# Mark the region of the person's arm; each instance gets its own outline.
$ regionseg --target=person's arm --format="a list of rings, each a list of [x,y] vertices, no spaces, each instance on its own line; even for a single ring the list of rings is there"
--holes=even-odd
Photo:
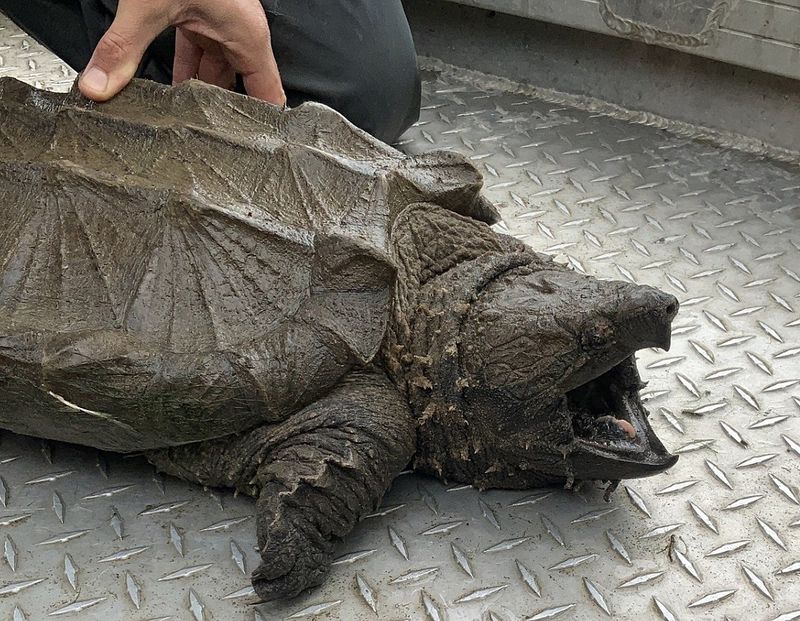
[[[155,37],[171,25],[176,26],[176,44],[172,83],[179,83],[193,77],[227,88],[232,88],[236,73],[241,74],[247,94],[282,106],[286,101],[277,65],[272,51],[269,28],[264,10],[258,0],[120,0],[114,21],[97,46],[80,79],[79,87],[84,96],[97,101],[105,101],[117,94],[133,77],[145,51]]]

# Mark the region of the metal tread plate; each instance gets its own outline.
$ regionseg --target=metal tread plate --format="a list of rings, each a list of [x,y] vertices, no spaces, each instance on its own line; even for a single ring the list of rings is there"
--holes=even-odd
[[[253,501],[156,475],[143,460],[3,434],[0,457],[0,620],[78,619],[117,620],[399,619],[509,621],[548,619],[649,619],[787,621],[800,618],[800,177],[794,168],[679,137],[661,130],[511,92],[457,71],[426,72],[423,116],[401,145],[414,154],[439,147],[461,151],[485,174],[487,194],[501,206],[507,231],[578,269],[599,276],[653,284],[677,295],[682,302],[670,352],[647,350],[640,356],[653,423],[667,445],[682,456],[676,467],[661,476],[625,483],[606,504],[600,488],[483,493],[407,473],[398,478],[379,512],[366,518],[339,547],[339,555],[327,583],[293,601],[256,605],[246,575],[256,564]],[[38,47],[31,58],[47,59],[57,70],[34,75],[15,59],[37,46],[0,17],[0,45],[5,73],[62,89],[72,75]]]
[[[39,88],[61,91],[68,90],[74,80],[75,72],[63,61],[42,46],[29,35],[20,29],[4,15],[0,11],[0,77],[11,76],[25,81]]]

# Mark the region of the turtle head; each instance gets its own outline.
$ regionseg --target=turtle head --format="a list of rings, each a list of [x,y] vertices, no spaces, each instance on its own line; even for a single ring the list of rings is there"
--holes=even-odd
[[[650,426],[639,392],[643,386],[636,367],[635,351],[649,347],[670,348],[671,322],[678,309],[677,299],[656,289],[624,282],[596,280],[547,261],[536,260],[497,271],[474,288],[468,307],[459,318],[455,342],[440,357],[443,367],[432,371],[441,385],[432,387],[434,406],[420,419],[418,464],[447,478],[466,480],[481,487],[526,487],[591,479],[615,481],[658,473],[673,465],[678,458],[667,451]]]

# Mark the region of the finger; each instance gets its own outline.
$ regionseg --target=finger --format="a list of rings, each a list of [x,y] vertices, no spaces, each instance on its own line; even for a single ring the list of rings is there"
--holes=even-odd
[[[240,48],[229,45],[223,48],[223,53],[230,64],[242,77],[247,95],[278,105],[285,105],[286,99],[277,64],[268,39],[266,43],[262,41],[257,48],[251,48],[248,54],[243,54]]]
[[[172,81],[173,85],[183,82],[197,76],[199,71],[203,51],[201,47],[194,43],[181,28],[176,28],[175,53],[173,64],[173,76]]]
[[[145,50],[153,40],[168,24],[168,20],[159,2],[139,2],[135,0],[121,0],[114,21],[97,45],[90,60],[79,81],[79,87],[84,96],[97,101],[104,101],[110,99],[126,86],[134,76]]]
[[[222,49],[219,43],[200,34],[189,31],[185,33],[188,40],[202,50],[202,54],[198,70],[198,76],[200,80],[223,88],[230,89],[235,85],[236,76],[234,71],[227,61],[222,53]]]
[[[247,28],[237,33],[236,37],[224,37],[221,46],[223,55],[234,70],[242,75],[246,91],[249,95],[277,105],[285,105],[286,99],[277,64],[272,48],[270,32],[265,13],[259,3],[255,2],[250,8],[252,12],[247,21]]]
[[[276,61],[270,50],[269,54],[262,62],[262,67],[255,71],[248,73],[242,73],[243,80],[246,92],[251,96],[272,103],[282,106],[286,104],[286,98]]]
[[[230,90],[235,84],[235,72],[223,57],[216,53],[206,51],[203,56],[200,65],[198,75],[199,79],[209,84],[212,84]]]

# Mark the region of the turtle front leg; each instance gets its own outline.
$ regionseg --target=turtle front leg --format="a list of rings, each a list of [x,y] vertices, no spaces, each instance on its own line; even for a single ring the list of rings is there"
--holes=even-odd
[[[265,600],[294,596],[307,588],[321,583],[329,568],[335,543],[350,532],[361,516],[374,510],[394,478],[408,463],[414,453],[415,433],[413,419],[405,399],[380,371],[352,373],[328,395],[280,423],[268,425],[228,438],[156,451],[147,454],[150,461],[164,472],[212,486],[232,486],[257,498],[257,533],[262,562],[252,575],[255,591]]]

